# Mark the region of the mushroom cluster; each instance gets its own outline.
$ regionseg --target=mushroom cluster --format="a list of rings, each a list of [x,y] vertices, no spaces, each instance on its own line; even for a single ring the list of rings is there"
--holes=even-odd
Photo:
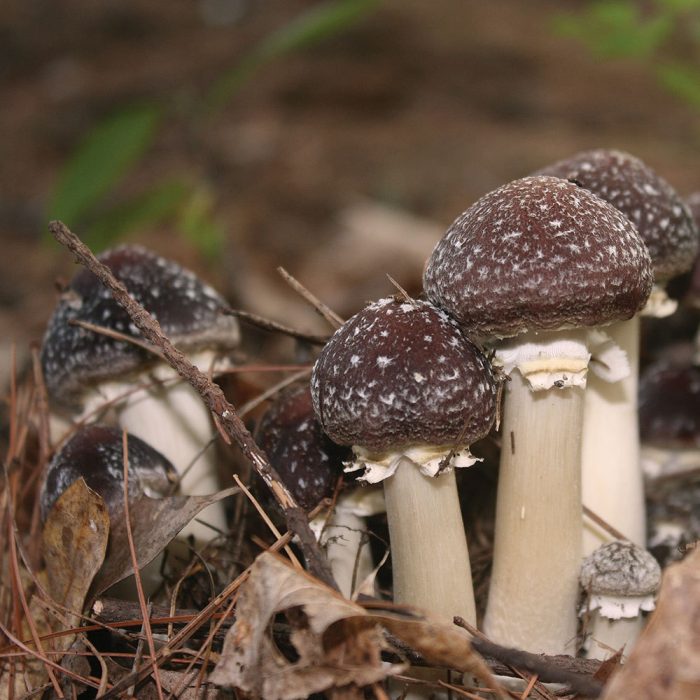
[[[280,488],[308,514],[327,498],[334,505],[312,524],[342,595],[353,598],[373,568],[364,516],[386,510],[391,558],[391,592],[394,602],[423,608],[446,623],[460,616],[500,644],[546,654],[579,653],[586,635],[593,644],[586,653],[599,657],[635,641],[659,584],[660,570],[645,546],[677,548],[697,524],[698,418],[699,368],[662,365],[647,370],[640,393],[642,438],[647,441],[640,458],[637,378],[642,313],[668,314],[677,304],[661,290],[665,281],[691,269],[700,242],[689,208],[664,180],[638,159],[617,151],[584,152],[490,191],[465,210],[438,241],[423,270],[423,295],[414,299],[405,292],[368,303],[335,331],[316,357],[309,382],[280,391],[257,417],[255,437],[281,481]],[[212,418],[197,392],[183,382],[143,340],[133,322],[91,272],[80,271],[63,292],[44,337],[41,362],[56,420],[53,441],[62,446],[48,468],[39,503],[44,517],[64,487],[80,476],[104,497],[115,518],[124,492],[120,431],[131,432],[129,473],[135,490],[161,493],[176,480],[184,494],[210,493],[220,488]],[[230,365],[241,333],[223,298],[186,269],[138,246],[121,246],[99,257],[195,365],[209,373]],[[493,560],[482,620],[477,611],[456,472],[476,463],[471,446],[489,436],[499,455]],[[200,545],[230,528],[224,508],[216,503],[185,531]],[[647,465],[647,495],[658,523],[645,518],[641,462]],[[693,470],[684,493],[666,486]],[[583,530],[586,508],[598,519]]]

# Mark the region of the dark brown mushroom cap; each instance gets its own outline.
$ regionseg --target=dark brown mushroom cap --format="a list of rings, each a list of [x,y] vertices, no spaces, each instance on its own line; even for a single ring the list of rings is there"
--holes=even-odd
[[[639,159],[626,153],[614,150],[599,149],[581,153],[543,169],[538,174],[555,176],[574,181],[616,207],[632,221],[649,250],[654,269],[655,279],[661,283],[688,270],[698,252],[700,241],[697,230],[688,209],[676,191],[663,179]]]
[[[428,298],[456,318],[469,333],[507,337],[528,330],[599,325],[629,318],[643,307],[652,288],[652,275],[649,254],[630,221],[616,209],[588,191],[562,179],[539,176],[514,181],[484,196],[457,219],[434,249],[425,269],[424,286]]]
[[[321,353],[314,367],[311,384],[314,408],[324,431],[339,444],[361,446],[372,451],[380,452],[418,445],[468,445],[487,435],[495,419],[497,386],[489,363],[480,350],[465,338],[453,320],[431,304],[423,301],[408,302],[388,298],[371,304],[347,321],[332,337]]]
[[[580,576],[580,581],[583,588],[595,595],[626,596],[643,596],[653,594],[659,587],[661,580],[661,571],[657,562],[649,552],[630,542],[620,541],[613,541],[599,547],[583,560]]]
[[[700,449],[700,367],[691,365],[678,367],[660,363],[649,366],[640,378],[639,391],[639,414],[640,436],[643,443],[662,448],[693,448]]]
[[[140,334],[128,315],[93,274],[82,268],[74,277],[50,319],[43,343],[41,357],[45,380],[50,394],[57,402],[73,406],[79,404],[79,396],[86,386],[129,373],[154,363],[154,356],[136,345],[73,325],[73,321],[82,321],[101,326],[131,337],[139,338]],[[207,348],[229,348],[238,345],[239,335],[236,319],[221,314],[227,303],[217,292],[181,266],[139,246],[122,246],[102,253],[99,258],[127,288],[131,295],[159,321],[163,330],[177,347],[188,353]]]
[[[69,486],[82,477],[88,486],[102,497],[111,516],[122,511],[124,494],[122,430],[98,425],[91,425],[79,429],[54,457],[49,465],[41,491],[40,500],[41,515],[44,520],[54,503]],[[178,477],[173,466],[163,455],[135,436],[129,434],[127,447],[129,460],[129,498],[134,500],[144,495],[155,497],[167,495]]]
[[[336,444],[324,433],[314,413],[309,385],[293,387],[279,394],[262,417],[256,431],[256,439],[285,484],[299,504],[306,510],[311,510],[324,498],[332,496],[336,482],[343,472],[343,461],[351,460],[352,454],[348,448]]]

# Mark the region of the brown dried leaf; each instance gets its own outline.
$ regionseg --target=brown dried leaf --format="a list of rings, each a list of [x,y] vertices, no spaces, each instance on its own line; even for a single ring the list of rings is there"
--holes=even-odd
[[[130,503],[131,529],[139,567],[142,568],[154,559],[199,512],[213,503],[235,494],[240,490],[236,486],[207,496],[177,496],[155,499],[143,496]],[[113,518],[109,549],[103,566],[96,578],[91,593],[96,596],[111,586],[133,574],[134,570],[129,550],[125,519],[121,516]]]
[[[361,607],[347,600],[303,571],[291,568],[273,554],[261,554],[252,567],[248,580],[240,587],[235,624],[228,632],[220,661],[210,676],[210,681],[221,686],[232,686],[267,700],[292,700],[336,688],[346,688],[351,698],[355,689],[357,698],[363,697],[360,687],[382,680],[392,673],[392,667],[381,662],[380,655],[383,645],[380,624],[371,620]],[[299,658],[294,662],[288,661],[276,645],[269,630],[276,614],[289,611],[288,617],[293,629],[291,639]]]
[[[606,688],[601,700],[697,700],[700,696],[700,592],[700,548],[696,548],[694,552],[681,562],[668,567],[664,573],[657,609],[628,659]]]
[[[109,534],[110,523],[107,509],[102,498],[88,487],[83,479],[79,479],[64,492],[52,508],[44,526],[42,541],[48,591],[54,601],[75,612],[64,621],[69,626],[78,626],[89,588],[104,560]],[[67,649],[73,641],[72,637],[60,637],[57,648]]]
[[[292,568],[272,554],[266,553],[258,557],[245,584],[240,587],[236,624],[228,631],[221,659],[209,679],[216,684],[235,687],[268,700],[290,700],[307,696],[311,693],[342,689],[344,697],[364,697],[360,688],[400,672],[404,668],[381,663],[380,652],[386,645],[382,628],[388,629],[393,635],[422,655],[430,664],[472,673],[486,685],[497,690],[497,685],[484,661],[472,648],[466,631],[444,623],[387,614],[375,614],[347,600],[304,572]],[[275,614],[285,611],[293,629],[291,640],[300,659],[293,663],[288,661],[274,643],[269,629]]]

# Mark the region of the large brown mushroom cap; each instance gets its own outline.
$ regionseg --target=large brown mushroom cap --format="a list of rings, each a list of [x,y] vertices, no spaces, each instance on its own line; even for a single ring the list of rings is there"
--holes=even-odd
[[[528,330],[600,325],[629,318],[643,307],[653,286],[650,256],[631,222],[616,209],[588,191],[560,178],[537,176],[511,182],[484,196],[455,221],[433,251],[424,275],[424,285],[428,298],[456,318],[468,332],[506,337]]]
[[[350,319],[335,333],[318,358],[312,374],[312,392],[315,411],[325,432],[339,444],[361,446],[372,451],[380,452],[418,445],[468,445],[485,436],[494,422],[497,388],[489,363],[480,351],[464,337],[455,323],[443,312],[425,301],[400,301],[391,298],[372,303]]]
[[[698,251],[700,240],[689,210],[673,187],[640,160],[629,154],[614,150],[599,149],[580,153],[570,158],[556,163],[540,171],[540,175],[551,175],[574,181],[616,207],[632,221],[649,250],[657,282],[663,282],[688,270]]]
[[[48,390],[53,400],[66,405],[79,404],[79,396],[86,386],[120,376],[152,364],[156,357],[134,344],[82,328],[73,322],[81,321],[104,327],[130,337],[139,338],[140,334],[123,308],[115,302],[110,291],[88,270],[82,268],[75,276],[59,302],[48,325],[41,352],[42,365]],[[186,352],[209,348],[228,348],[236,346],[239,340],[238,321],[221,313],[227,306],[224,299],[213,289],[199,280],[192,272],[140,246],[122,246],[105,252],[98,257],[127,288],[131,295],[159,321],[163,330],[177,347]]]

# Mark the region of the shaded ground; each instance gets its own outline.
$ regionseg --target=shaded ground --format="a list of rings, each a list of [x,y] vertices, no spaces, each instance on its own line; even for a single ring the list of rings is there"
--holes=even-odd
[[[262,38],[313,3],[298,1],[239,2],[240,18],[229,26],[212,26],[201,19],[204,2],[167,4],[148,0],[95,3],[79,0],[57,3],[9,1],[0,12],[0,231],[4,248],[0,261],[0,339],[16,338],[21,346],[39,337],[53,303],[55,277],[72,273],[69,256],[38,241],[46,223],[46,200],[61,165],[91,125],[120,106],[148,97],[167,103],[175,115],[144,162],[116,193],[119,197],[176,174],[204,182],[229,233],[229,245],[220,266],[207,266],[192,247],[163,227],[132,236],[200,270],[248,308],[309,324],[313,321],[277,280],[274,269],[280,263],[325,295],[346,315],[368,298],[391,290],[381,274],[389,271],[407,285],[420,275],[419,254],[412,253],[410,269],[361,269],[355,279],[335,280],[332,248],[311,258],[339,233],[338,213],[358,200],[377,200],[436,222],[442,229],[480,193],[584,147],[616,146],[641,156],[684,193],[698,188],[696,113],[667,95],[643,68],[630,63],[599,64],[582,48],[552,34],[551,20],[562,4],[553,1],[484,3],[473,0],[386,0],[378,11],[344,34],[264,68],[216,117],[199,125],[178,118],[220,74]]]

